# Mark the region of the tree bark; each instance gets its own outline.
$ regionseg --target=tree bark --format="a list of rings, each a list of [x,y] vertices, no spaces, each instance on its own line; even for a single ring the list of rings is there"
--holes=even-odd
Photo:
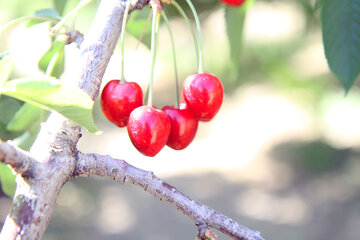
[[[252,240],[262,240],[260,233],[252,231],[221,214],[193,200],[158,178],[152,173],[134,167],[121,160],[116,160],[109,157],[93,154],[87,155],[78,151],[76,147],[81,135],[81,127],[56,113],[52,113],[46,122],[42,124],[40,132],[29,153],[24,152],[8,143],[0,143],[0,161],[8,164],[18,173],[16,178],[17,186],[10,212],[5,221],[0,236],[0,240],[30,239],[41,239],[50,220],[58,194],[62,187],[71,177],[84,176],[91,174],[112,177],[120,182],[127,181],[142,187],[156,197],[171,204],[194,220],[197,225],[204,225],[216,228],[235,239]],[[118,39],[121,29],[126,0],[102,0],[99,6],[98,11],[92,25],[81,46],[81,55],[80,59],[81,67],[79,77],[71,80],[73,84],[82,89],[94,100],[98,95],[102,78]],[[140,9],[148,4],[150,0],[133,0],[131,10]]]
[[[155,176],[153,172],[147,171],[134,167],[123,160],[115,159],[111,157],[97,154],[85,154],[78,152],[78,159],[74,173],[74,177],[79,176],[88,177],[90,174],[105,177],[109,177],[122,184],[126,182],[136,185],[160,200],[168,203],[193,220],[196,225],[204,225],[207,227],[215,228],[231,237],[235,239],[252,240],[260,240],[262,239],[259,232],[255,232],[239,224],[235,221],[219,213],[213,209],[199,202],[192,199],[174,187]]]

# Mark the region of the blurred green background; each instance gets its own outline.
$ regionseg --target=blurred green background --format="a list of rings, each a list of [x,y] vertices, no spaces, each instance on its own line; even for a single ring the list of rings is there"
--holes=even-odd
[[[205,70],[216,74],[223,82],[226,92],[223,107],[211,122],[201,123],[195,140],[187,149],[177,152],[166,147],[154,158],[144,157],[132,146],[124,129],[119,129],[108,122],[102,114],[98,100],[95,104],[94,115],[98,128],[104,132],[100,137],[84,131],[84,135],[79,144],[80,150],[111,155],[125,160],[138,167],[150,170],[191,197],[229,216],[252,229],[260,231],[265,239],[289,240],[314,239],[320,240],[337,239],[358,240],[360,233],[360,123],[360,91],[357,83],[347,96],[336,78],[329,72],[323,50],[318,10],[313,0],[256,0],[246,13],[240,53],[236,64],[231,59],[231,51],[227,37],[225,17],[226,7],[217,0],[193,0],[201,16],[203,32]],[[109,179],[91,177],[87,179],[74,179],[66,184],[60,194],[54,213],[44,237],[45,240],[86,239],[143,239],[147,240],[194,239],[196,232],[195,225],[179,212],[132,185],[120,185]],[[49,24],[41,24],[25,30],[25,24],[19,24],[0,34],[0,52],[9,50],[15,54],[15,67],[11,77],[38,76],[42,75],[36,63],[50,45]],[[155,72],[154,103],[157,107],[174,104],[175,94],[171,47],[166,27],[162,25],[160,29],[158,59]],[[171,24],[175,37],[180,80],[196,71],[196,58],[190,33],[184,21],[176,16],[172,8],[165,8],[171,18]],[[125,73],[128,80],[136,81],[146,90],[150,66],[150,52],[144,44],[136,49],[137,41],[132,35],[126,34]],[[1,0],[0,5],[0,25],[20,16],[30,15],[38,9],[53,8],[53,1]],[[91,25],[99,1],[95,1],[80,12],[70,24],[85,34]],[[62,79],[70,79],[78,73],[78,49],[73,44],[65,48],[66,65]],[[119,67],[121,58],[118,46],[103,79],[103,85],[109,80],[120,77]],[[0,225],[9,211],[11,200],[0,193]],[[73,8],[79,1],[68,0],[64,13]],[[146,9],[131,18],[129,24],[144,15],[150,10]],[[218,239],[230,239],[220,233]]]

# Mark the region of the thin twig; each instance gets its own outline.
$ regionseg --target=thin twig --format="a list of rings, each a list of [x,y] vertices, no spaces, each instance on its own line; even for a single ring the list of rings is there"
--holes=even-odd
[[[79,152],[77,156],[77,162],[74,173],[74,177],[80,176],[99,175],[97,176],[109,177],[121,183],[128,182],[140,187],[157,198],[168,203],[180,211],[185,215],[189,217],[196,223],[203,223],[209,227],[214,228],[235,239],[242,240],[263,240],[259,232],[253,231],[220,213],[211,208],[193,200],[177,189],[155,176],[153,172],[148,171],[137,168],[129,164],[123,160],[115,159],[106,155],[92,154],[84,154]]]

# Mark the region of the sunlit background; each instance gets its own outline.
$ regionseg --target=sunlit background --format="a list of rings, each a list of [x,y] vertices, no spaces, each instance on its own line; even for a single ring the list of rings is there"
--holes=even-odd
[[[144,157],[132,146],[125,129],[120,129],[109,123],[102,114],[98,99],[95,104],[94,115],[97,126],[104,133],[99,136],[84,131],[78,148],[85,152],[95,152],[123,159],[138,167],[153,171],[158,176],[193,198],[236,220],[252,229],[260,231],[265,239],[288,240],[314,239],[321,240],[337,239],[358,240],[360,235],[360,120],[360,90],[355,85],[347,96],[336,78],[329,72],[323,51],[319,18],[319,11],[313,10],[314,0],[300,0],[256,1],[247,14],[243,36],[243,45],[237,72],[230,63],[230,50],[226,34],[224,6],[213,0],[205,2],[212,10],[204,11],[200,8],[203,32],[205,70],[217,75],[225,85],[226,95],[221,110],[211,122],[200,124],[196,138],[186,150],[176,151],[166,147],[154,158]],[[121,185],[109,179],[91,177],[87,179],[74,179],[66,184],[60,194],[54,213],[44,237],[45,240],[86,239],[141,239],[150,240],[195,239],[196,228],[192,221],[167,204],[161,202],[142,190],[129,184]],[[26,76],[41,76],[36,63],[50,45],[48,24],[40,24],[26,30],[22,23],[0,34],[0,51],[9,50],[16,54],[16,63],[13,77]],[[155,106],[173,105],[175,100],[174,77],[170,42],[165,25],[160,28],[158,59],[155,72],[154,99]],[[145,91],[149,77],[150,63],[150,51],[142,44],[136,50],[137,40],[128,34],[126,38],[125,73],[128,80],[137,81]],[[171,22],[177,48],[179,75],[181,81],[196,71],[196,57],[190,33],[184,21],[179,18],[172,18]],[[0,25],[19,16],[29,15],[39,9],[52,7],[52,1],[1,0],[0,5]],[[98,2],[96,1],[80,12],[73,23],[75,28],[86,34],[95,13]],[[66,67],[62,79],[70,79],[76,76],[79,50],[72,44],[66,47]],[[117,47],[103,79],[103,84],[114,78],[120,78],[120,53]],[[11,202],[9,198],[0,195],[0,225],[4,220]],[[69,0],[65,12],[74,7],[78,1]],[[230,239],[218,232],[219,239]]]

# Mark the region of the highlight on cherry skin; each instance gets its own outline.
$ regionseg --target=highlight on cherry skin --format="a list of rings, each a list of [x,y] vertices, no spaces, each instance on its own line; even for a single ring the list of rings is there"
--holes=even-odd
[[[137,150],[146,156],[152,157],[159,153],[161,149],[165,146],[168,140],[170,132],[171,126],[170,121],[167,115],[161,110],[155,107],[151,106],[140,106],[132,111],[130,115],[127,127],[129,137],[131,141]]]
[[[102,92],[101,97],[101,107],[104,114],[109,121],[113,123],[119,127],[124,127],[127,125],[129,116],[132,111],[143,104],[143,95],[141,87],[135,82],[127,82],[121,83],[121,81],[116,79],[108,82],[105,86]]]
[[[220,0],[227,5],[232,6],[240,6],[247,0]]]
[[[173,106],[166,106],[161,109],[166,113],[170,120],[171,125],[171,129],[170,133],[169,138],[166,145],[175,150],[181,150],[187,147],[193,140],[196,134],[198,126],[198,120],[193,116],[191,112],[188,108],[185,102],[181,102],[179,105],[179,109]]]
[[[190,75],[186,78],[183,84],[183,96],[186,103],[188,107],[194,116],[200,121],[210,121],[217,113],[222,105],[224,92],[223,86],[220,80],[214,75],[210,73],[198,73]]]

